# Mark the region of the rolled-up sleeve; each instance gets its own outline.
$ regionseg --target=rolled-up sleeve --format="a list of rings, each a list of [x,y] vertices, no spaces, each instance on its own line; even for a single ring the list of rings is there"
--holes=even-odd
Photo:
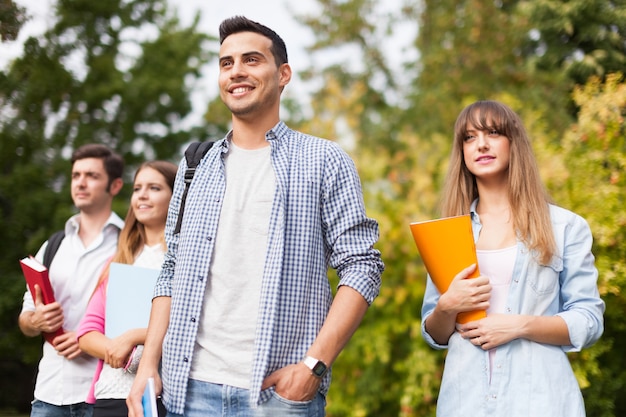
[[[340,279],[339,286],[349,286],[361,294],[370,305],[380,292],[381,278],[384,267],[380,253],[374,246],[379,236],[378,222],[366,216],[361,185],[356,168],[349,156],[335,146],[330,146],[323,190],[323,224],[326,231],[326,243],[330,248],[330,265],[335,268]]]
[[[592,233],[587,223],[581,216],[573,215],[563,226],[563,269],[560,275],[562,311],[558,314],[566,323],[569,331],[571,346],[565,346],[564,351],[578,351],[595,343],[602,335],[604,328],[603,316],[605,309],[605,304],[600,297],[597,285],[598,271],[595,265],[595,259],[591,251],[592,243]]]

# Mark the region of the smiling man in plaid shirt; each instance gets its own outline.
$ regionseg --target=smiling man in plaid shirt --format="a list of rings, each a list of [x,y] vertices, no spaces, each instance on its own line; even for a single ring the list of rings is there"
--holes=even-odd
[[[373,247],[378,238],[378,223],[366,217],[360,181],[352,160],[335,143],[289,129],[279,118],[280,94],[292,77],[284,42],[273,30],[240,16],[225,20],[220,27],[220,96],[232,113],[232,131],[210,149],[198,166],[188,192],[180,233],[173,233],[184,187],[185,161],[180,166],[166,228],[168,251],[155,291],[151,319],[141,364],[128,403],[131,417],[141,416],[141,396],[148,377],[156,379],[157,391],[161,388],[159,365],[162,353],[162,394],[169,416],[324,416],[331,365],[354,333],[367,309],[378,294],[384,267],[378,251]],[[327,267],[335,268],[340,279],[334,299],[327,277]]]

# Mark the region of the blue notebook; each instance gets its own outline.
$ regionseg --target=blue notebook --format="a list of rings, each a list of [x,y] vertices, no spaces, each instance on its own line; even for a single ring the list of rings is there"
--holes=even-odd
[[[148,327],[150,312],[155,284],[161,269],[152,269],[117,263],[111,263],[107,290],[105,316],[105,335],[110,338],[114,338],[131,329]]]
[[[158,417],[158,413],[156,401],[156,396],[154,380],[153,378],[148,378],[144,392],[142,398],[143,415],[146,417]]]

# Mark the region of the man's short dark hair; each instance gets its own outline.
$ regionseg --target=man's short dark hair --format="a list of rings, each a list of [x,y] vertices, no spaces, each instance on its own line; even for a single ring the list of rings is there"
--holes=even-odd
[[[87,144],[82,146],[81,146],[74,151],[71,158],[72,165],[78,160],[89,158],[96,158],[101,159],[108,176],[109,187],[113,181],[118,178],[122,178],[124,169],[124,162],[122,157],[107,146],[100,144]]]
[[[242,32],[255,32],[268,38],[272,41],[272,45],[270,49],[278,66],[288,62],[288,57],[285,43],[281,37],[273,30],[257,22],[251,20],[243,16],[235,16],[225,20],[221,23],[219,28],[220,44],[230,35]]]

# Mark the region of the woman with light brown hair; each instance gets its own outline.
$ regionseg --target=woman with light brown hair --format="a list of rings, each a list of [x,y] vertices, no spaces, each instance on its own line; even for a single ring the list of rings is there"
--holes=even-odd
[[[569,417],[585,415],[583,399],[566,353],[588,347],[597,341],[603,332],[604,305],[597,288],[597,271],[591,251],[592,235],[587,222],[576,214],[552,204],[541,181],[528,135],[519,116],[506,105],[493,101],[480,101],[467,106],[456,119],[453,149],[442,198],[442,216],[470,214],[479,265],[470,265],[458,273],[444,294],[439,294],[429,277],[422,307],[422,334],[428,344],[435,349],[448,349],[437,407],[437,416],[519,416],[544,415]],[[473,310],[487,310],[487,317],[464,324],[456,323],[456,314]],[[477,278],[467,279],[477,266],[481,275]]]
[[[132,329],[111,340],[105,334],[105,321],[106,289],[109,273],[108,264],[102,273],[98,284],[76,333],[81,350],[101,360],[95,376],[91,392],[87,402],[94,403],[94,417],[125,417],[128,413],[125,401],[134,379],[134,368],[138,362],[146,334],[146,329]],[[125,224],[120,234],[117,251],[110,261],[147,268],[159,269],[164,259],[165,250],[164,231],[168,209],[177,168],[174,164],[164,161],[149,161],[141,165],[135,175],[130,205],[125,220]]]

